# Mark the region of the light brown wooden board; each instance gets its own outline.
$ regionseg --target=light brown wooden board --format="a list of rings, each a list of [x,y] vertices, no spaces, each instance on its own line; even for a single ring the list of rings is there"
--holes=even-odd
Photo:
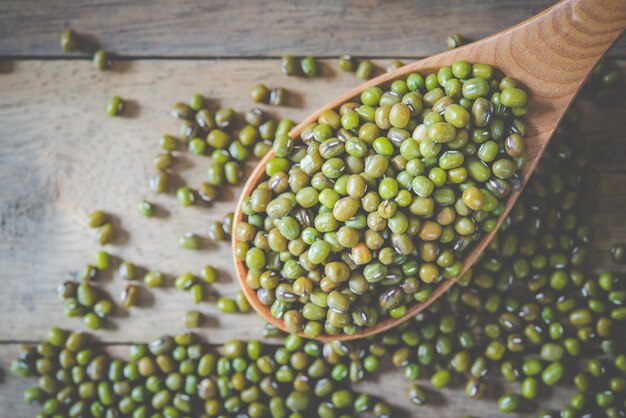
[[[114,0],[4,0],[0,4],[0,55],[43,56],[63,56],[58,43],[63,29],[72,28],[98,42],[100,47],[120,54],[136,56],[228,57],[245,56],[252,57],[279,56],[286,53],[312,54],[329,57],[347,53],[356,55],[386,57],[414,57],[431,55],[445,48],[447,36],[456,32],[473,39],[480,39],[518,23],[554,4],[554,0],[453,0],[449,1],[419,0],[386,1],[382,0],[325,0],[312,2],[281,0],[215,0],[202,2],[166,0],[135,0],[121,4]],[[623,55],[626,51],[626,42],[622,41],[613,53]]]
[[[115,245],[109,246],[110,252],[138,264],[172,274],[197,270],[207,262],[223,270],[222,279],[214,288],[221,294],[234,295],[237,290],[233,277],[228,243],[198,251],[179,250],[176,239],[187,230],[204,235],[206,223],[231,210],[238,190],[231,190],[226,200],[212,207],[180,208],[172,194],[154,196],[147,187],[152,157],[157,153],[160,134],[177,132],[178,123],[168,115],[169,106],[197,92],[242,111],[254,106],[247,96],[250,85],[258,81],[290,89],[295,107],[267,109],[296,119],[332,98],[334,94],[359,83],[353,75],[338,71],[332,60],[323,62],[326,76],[312,81],[280,75],[277,60],[184,60],[178,61],[144,60],[118,63],[112,73],[95,72],[88,61],[26,61],[14,62],[10,73],[0,75],[0,270],[0,342],[33,341],[43,338],[47,329],[54,324],[69,328],[82,328],[80,320],[65,318],[54,290],[63,278],[75,274],[97,249],[93,231],[86,227],[83,219],[92,209],[104,209],[119,217],[126,234]],[[600,167],[599,198],[593,225],[597,237],[591,257],[599,266],[608,265],[607,250],[613,242],[626,241],[626,170],[622,164],[626,149],[622,134],[626,128],[626,107],[622,104],[612,108],[599,107],[585,101],[585,135],[614,146],[614,150]],[[131,309],[126,316],[114,318],[115,328],[96,333],[106,342],[146,341],[163,333],[174,333],[182,330],[181,317],[186,310],[194,308],[187,294],[168,288],[145,292],[143,306]],[[218,343],[230,338],[252,338],[260,336],[261,323],[254,314],[233,316],[219,315],[219,324],[200,330],[210,343]],[[473,408],[473,415],[494,416],[492,403],[469,404],[457,390],[445,407],[430,410],[410,409],[421,416],[460,415],[460,408]],[[378,384],[368,384],[369,391],[383,394],[393,404],[409,408],[405,398],[407,384],[401,376],[389,374]],[[18,399],[25,383],[9,376],[0,387],[0,404],[21,411],[16,416],[33,415]],[[204,179],[204,169],[209,159],[183,154],[176,170],[192,187]],[[108,99],[117,94],[131,101],[131,117],[108,118],[105,111]],[[154,201],[170,213],[164,218],[146,219],[137,214],[136,205],[142,197]],[[101,285],[117,298],[124,283],[116,276],[104,278]],[[4,370],[17,349],[13,344],[0,345],[0,357]],[[217,318],[214,304],[202,303],[198,309]],[[553,399],[557,404],[567,397],[558,396]],[[383,68],[388,61],[376,61]]]

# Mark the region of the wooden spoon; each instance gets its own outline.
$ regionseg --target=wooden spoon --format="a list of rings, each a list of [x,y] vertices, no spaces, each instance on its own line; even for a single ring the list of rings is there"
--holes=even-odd
[[[488,63],[520,81],[526,87],[531,105],[531,111],[526,119],[528,127],[525,141],[527,146],[528,162],[522,173],[523,180],[529,179],[559,122],[597,63],[626,29],[626,0],[564,0],[536,16],[502,32],[477,42],[411,63],[392,72],[384,74],[344,93],[313,113],[288,133],[291,138],[298,138],[305,127],[316,120],[322,111],[329,109],[337,109],[345,102],[352,101],[365,89],[372,86],[387,85],[393,80],[407,77],[410,73],[417,72],[423,74],[436,73],[441,66],[449,66],[461,59],[473,63]],[[353,335],[342,334],[335,336],[321,335],[317,340],[348,340],[366,337],[379,333],[406,321],[426,308],[445,293],[474,263],[493,238],[519,196],[519,191],[511,194],[493,232],[485,235],[475,244],[465,258],[461,275],[454,279],[442,282],[425,302],[411,306],[404,317],[397,319],[386,319],[373,326]],[[246,265],[233,256],[238,279],[247,298],[256,311],[268,322],[287,332],[283,321],[272,317],[269,308],[258,301],[255,292],[245,283]],[[245,184],[234,216],[234,225],[242,221],[241,205],[244,198],[250,195],[265,174],[265,164],[274,155],[271,151],[262,159]],[[233,253],[238,242],[233,235]]]

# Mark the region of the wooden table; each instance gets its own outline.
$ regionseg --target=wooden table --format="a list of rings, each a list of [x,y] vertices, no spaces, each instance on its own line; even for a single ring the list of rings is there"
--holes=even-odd
[[[289,108],[264,108],[272,113],[297,120],[342,91],[359,83],[355,76],[338,70],[334,58],[322,60],[323,76],[312,80],[282,76],[277,57],[284,53],[333,57],[343,53],[371,57],[382,70],[392,58],[411,59],[443,50],[447,34],[456,31],[473,38],[489,35],[544,9],[553,2],[544,0],[502,2],[497,0],[441,1],[327,0],[315,2],[272,0],[246,1],[136,0],[123,4],[113,1],[5,0],[0,3],[0,407],[0,416],[21,417],[34,415],[36,409],[23,404],[20,393],[34,381],[13,377],[7,369],[20,344],[41,340],[49,327],[84,328],[78,319],[66,318],[54,288],[65,279],[75,275],[97,250],[93,231],[85,226],[85,215],[97,208],[114,214],[120,235],[105,249],[118,257],[172,276],[188,271],[196,272],[207,262],[220,269],[220,280],[214,287],[220,295],[232,296],[237,292],[228,244],[208,245],[196,252],[177,247],[177,238],[187,231],[204,235],[207,222],[232,210],[239,188],[231,188],[224,200],[211,207],[180,208],[172,194],[154,195],[147,186],[153,156],[158,152],[158,138],[164,133],[176,133],[178,124],[167,114],[171,104],[198,92],[220,104],[243,112],[253,106],[247,92],[254,82],[287,88],[292,94]],[[604,113],[591,103],[583,103],[585,114],[584,134],[615,148],[599,169],[601,181],[594,225],[597,238],[592,256],[598,267],[608,264],[607,250],[613,242],[626,241],[626,169],[622,163],[626,152],[626,106],[621,102]],[[140,306],[118,313],[105,330],[96,333],[113,353],[125,353],[127,344],[182,330],[181,315],[192,306],[188,295],[171,288],[142,292]],[[467,402],[460,389],[444,391],[444,402],[421,408],[412,407],[405,399],[407,383],[395,369],[359,386],[365,391],[380,394],[410,416],[498,416],[493,401]],[[203,303],[199,309],[212,318],[211,325],[200,330],[210,343],[218,344],[229,338],[260,338],[262,323],[255,315],[219,315],[213,303]],[[87,54],[63,54],[59,48],[60,33],[68,27],[89,36],[95,44],[120,56],[111,71],[95,72]],[[207,158],[183,154],[175,162],[179,180],[195,186],[203,179]],[[128,116],[110,119],[105,113],[106,103],[112,95],[120,95],[131,104]],[[164,208],[163,215],[149,220],[140,216],[135,205],[144,197]],[[116,299],[124,283],[111,273],[98,282]],[[625,68],[626,42],[622,41],[611,52]],[[554,394],[547,402],[558,407],[567,397],[566,391]],[[389,16],[376,22],[381,11]]]

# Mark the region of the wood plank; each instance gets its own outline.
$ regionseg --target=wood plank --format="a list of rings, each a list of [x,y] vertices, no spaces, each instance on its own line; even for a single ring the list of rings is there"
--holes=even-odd
[[[478,416],[494,418],[501,417],[535,417],[537,413],[526,413],[513,415],[499,413],[495,401],[501,390],[515,387],[506,382],[498,382],[491,386],[489,392],[485,394],[485,398],[478,401],[469,401],[463,393],[463,388],[458,385],[441,390],[435,390],[427,381],[417,381],[426,388],[429,396],[429,402],[421,406],[416,406],[409,402],[406,395],[409,385],[401,371],[388,364],[380,374],[356,385],[355,389],[383,399],[390,403],[394,409],[394,416],[411,418],[437,418],[443,416],[451,417],[470,416]],[[0,344],[0,374],[0,384],[3,390],[0,391],[0,405],[4,411],[11,411],[11,417],[15,418],[33,416],[39,411],[39,407],[27,404],[22,401],[22,394],[24,390],[37,384],[35,378],[20,378],[9,372],[9,365],[18,353],[19,344]],[[559,387],[545,395],[538,403],[542,408],[559,408],[566,404],[573,392],[571,389]],[[127,358],[127,345],[113,345],[105,348],[111,355]]]
[[[212,57],[221,56],[275,57],[286,53],[315,55],[328,57],[348,53],[361,56],[394,57],[400,56],[411,57],[431,55],[444,49],[447,36],[455,31],[472,39],[480,39],[513,25],[539,12],[553,4],[554,0],[455,0],[444,2],[433,0],[404,0],[393,2],[381,0],[356,1],[352,0],[324,0],[315,2],[314,8],[309,2],[284,0],[236,1],[215,0],[208,2],[161,0],[138,0],[122,3],[115,0],[4,0],[0,5],[0,55],[39,56],[64,56],[59,47],[59,36],[64,29],[71,28],[87,35],[92,43],[121,55],[142,56]],[[622,40],[612,53],[626,54],[626,41]]]
[[[93,231],[84,225],[84,217],[94,209],[104,209],[118,217],[125,232],[115,245],[106,247],[111,253],[143,266],[163,271],[171,277],[186,271],[198,272],[205,263],[213,264],[223,272],[221,280],[214,287],[221,295],[232,296],[237,292],[228,244],[209,246],[199,251],[181,250],[177,245],[178,236],[189,231],[204,236],[207,221],[220,218],[231,210],[239,189],[229,189],[226,199],[212,207],[179,208],[173,195],[153,195],[147,188],[152,158],[158,151],[158,138],[165,132],[175,133],[178,125],[168,114],[168,105],[198,92],[242,111],[253,105],[246,95],[253,80],[288,88],[297,99],[294,107],[269,110],[297,119],[329,99],[334,94],[358,83],[352,75],[341,73],[314,80],[301,80],[280,76],[276,60],[240,61],[174,61],[145,60],[129,62],[116,73],[97,73],[84,61],[17,61],[12,73],[0,75],[0,205],[0,325],[0,341],[30,340],[41,335],[53,324],[71,328],[81,326],[79,319],[65,318],[54,289],[66,278],[75,275],[97,250]],[[169,288],[143,292],[142,304],[116,316],[109,329],[98,333],[109,342],[145,341],[160,333],[177,333],[180,329],[184,311],[197,308],[215,320],[200,331],[212,342],[221,342],[234,336],[253,338],[261,336],[261,321],[254,315],[219,315],[213,303],[192,304],[188,294]],[[594,224],[598,238],[593,259],[606,263],[607,249],[614,242],[626,242],[626,174],[622,161],[626,146],[619,133],[626,129],[626,106],[618,107],[601,117],[597,114],[606,108],[585,103],[586,120],[584,131],[600,141],[608,141],[616,147],[599,169],[602,174]],[[208,158],[183,155],[176,164],[181,178],[193,187],[202,181]],[[107,100],[116,93],[133,102],[133,117],[109,118],[105,112]],[[145,219],[138,214],[136,204],[144,198],[154,201],[169,213],[165,218]],[[97,281],[116,299],[124,285],[119,277],[105,276]]]

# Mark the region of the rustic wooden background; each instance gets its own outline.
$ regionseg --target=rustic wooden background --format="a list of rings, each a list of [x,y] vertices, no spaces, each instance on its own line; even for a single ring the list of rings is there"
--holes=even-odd
[[[345,53],[370,57],[383,69],[391,58],[413,59],[443,50],[448,33],[459,32],[473,39],[486,36],[537,13],[553,2],[547,0],[359,1],[324,0],[316,2],[273,0],[246,1],[136,0],[124,4],[111,0],[4,0],[0,2],[0,411],[11,411],[10,417],[33,416],[36,409],[23,404],[20,393],[34,381],[14,378],[7,369],[20,344],[41,340],[51,325],[82,329],[80,320],[65,317],[54,288],[65,279],[76,274],[97,250],[93,231],[85,226],[85,215],[98,208],[115,215],[120,233],[107,251],[146,268],[163,270],[171,277],[186,271],[197,272],[207,262],[222,271],[214,290],[225,296],[237,293],[228,244],[207,245],[200,251],[181,250],[177,245],[178,236],[189,231],[204,235],[206,223],[231,211],[239,189],[230,189],[225,200],[210,208],[200,205],[189,208],[180,208],[172,194],[154,196],[147,187],[153,157],[158,151],[158,140],[162,133],[177,133],[178,125],[168,114],[169,106],[198,92],[221,105],[244,111],[253,106],[247,91],[254,82],[286,87],[292,93],[290,107],[265,109],[296,120],[358,82],[354,75],[338,71],[334,58],[323,60],[323,76],[312,80],[285,77],[280,73],[277,57],[284,53],[330,57]],[[626,140],[626,107],[623,101],[606,107],[583,101],[584,133],[593,143],[614,148],[600,167],[599,198],[593,223],[597,237],[591,257],[597,267],[608,266],[607,250],[613,242],[626,241]],[[161,334],[181,331],[183,312],[193,308],[188,295],[171,288],[143,292],[140,306],[118,312],[106,329],[96,333],[112,352],[123,354],[130,342],[151,340]],[[361,384],[364,390],[379,394],[411,416],[498,416],[493,401],[467,402],[460,389],[445,390],[443,400],[434,406],[412,407],[405,398],[407,383],[397,370],[381,374],[380,381]],[[214,345],[230,338],[260,338],[262,322],[254,315],[218,315],[213,303],[207,302],[198,307],[213,320],[200,332]],[[68,27],[88,36],[94,44],[120,55],[110,72],[95,72],[88,55],[63,53],[59,47],[60,33]],[[175,162],[179,180],[195,186],[203,179],[207,159],[184,154]],[[106,102],[115,94],[130,101],[129,115],[112,119],[105,114]],[[164,209],[159,217],[147,220],[137,213],[136,204],[145,197]],[[98,280],[115,299],[124,283],[114,273]],[[620,41],[610,53],[626,69],[626,42]],[[545,402],[557,406],[567,401],[567,391],[556,393]]]

